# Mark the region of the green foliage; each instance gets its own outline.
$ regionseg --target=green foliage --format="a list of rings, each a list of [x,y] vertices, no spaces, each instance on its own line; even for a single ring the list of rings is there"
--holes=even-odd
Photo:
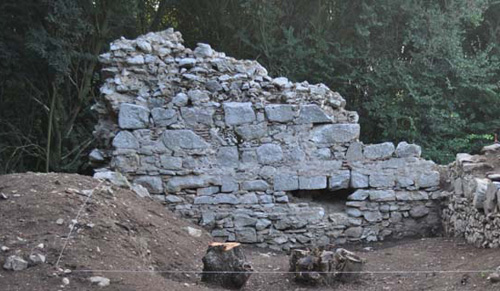
[[[475,152],[491,141],[491,134],[498,131],[500,123],[496,109],[499,105],[500,55],[500,2],[491,0],[400,0],[292,0],[288,1],[268,0],[34,0],[23,1],[5,0],[0,3],[0,138],[0,172],[53,170],[58,171],[86,171],[86,155],[95,142],[91,133],[96,120],[89,107],[99,96],[99,67],[96,56],[106,50],[108,42],[121,36],[132,38],[139,34],[172,26],[181,31],[187,44],[192,47],[198,42],[208,42],[218,50],[239,58],[256,59],[268,68],[273,76],[284,75],[296,81],[306,80],[312,83],[324,83],[347,98],[348,109],[359,111],[363,142],[371,143],[389,140],[415,142],[422,145],[425,156],[441,163],[451,162],[457,152]]]

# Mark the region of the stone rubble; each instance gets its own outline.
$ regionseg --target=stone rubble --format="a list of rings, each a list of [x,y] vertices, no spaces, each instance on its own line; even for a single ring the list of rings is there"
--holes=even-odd
[[[484,155],[473,156],[468,154],[458,154],[455,162],[449,165],[447,174],[450,185],[450,192],[443,204],[442,218],[444,230],[448,235],[458,237],[464,237],[467,242],[478,247],[492,248],[496,248],[500,247],[500,183],[495,179],[499,173],[485,171],[495,168],[488,162],[498,160],[498,156],[500,148],[497,144],[483,148]]]
[[[133,184],[140,185],[167,203],[170,209],[204,226],[217,238],[279,249],[287,249],[310,244],[322,245],[355,241],[371,241],[427,234],[440,227],[438,190],[440,174],[435,163],[420,158],[421,150],[419,146],[401,142],[396,146],[389,142],[365,146],[358,140],[360,132],[357,113],[343,109],[347,101],[323,84],[295,83],[284,77],[271,78],[264,67],[255,61],[234,59],[214,50],[207,44],[200,44],[193,50],[185,47],[180,33],[170,29],[157,33],[149,33],[134,40],[120,39],[113,42],[110,51],[100,56],[105,81],[101,89],[103,100],[92,107],[99,115],[99,122],[94,133],[102,145],[91,153],[92,165],[102,168],[95,174],[99,178],[109,179],[130,186],[114,173],[121,173]],[[328,207],[300,200],[295,194],[306,191],[323,191],[321,195],[335,196],[343,209],[331,212]],[[351,194],[346,200],[341,191],[347,191]]]

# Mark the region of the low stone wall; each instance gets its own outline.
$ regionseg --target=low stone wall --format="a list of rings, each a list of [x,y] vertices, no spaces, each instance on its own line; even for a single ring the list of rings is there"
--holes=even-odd
[[[494,145],[483,148],[484,155],[480,155],[472,156],[468,154],[458,154],[456,161],[449,166],[448,175],[448,181],[450,182],[449,193],[443,205],[442,221],[445,232],[450,236],[463,237],[470,243],[478,247],[496,248],[500,247],[500,175],[498,161],[498,154],[500,154],[500,145]]]
[[[111,43],[111,52],[100,56],[106,81],[101,89],[103,101],[94,106],[100,117],[95,133],[102,145],[89,156],[96,166],[121,171],[134,183],[144,186],[176,212],[199,223],[211,231],[213,236],[228,240],[286,249],[305,244],[324,244],[363,240],[370,241],[429,233],[439,226],[438,188],[440,176],[434,163],[420,158],[420,147],[402,142],[396,147],[391,143],[364,145],[358,140],[360,130],[357,113],[344,110],[345,100],[323,84],[293,83],[284,77],[271,78],[257,61],[236,60],[213,50],[208,44],[200,44],[193,50],[183,47],[180,33],[169,30],[142,36],[135,40],[122,39]]]

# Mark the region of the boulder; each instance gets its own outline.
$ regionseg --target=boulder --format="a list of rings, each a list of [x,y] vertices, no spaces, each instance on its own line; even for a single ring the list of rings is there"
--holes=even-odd
[[[252,103],[248,102],[243,103],[241,102],[224,102],[223,105],[225,117],[225,121],[227,125],[239,125],[252,122],[256,120],[256,116],[254,111],[252,107]]]

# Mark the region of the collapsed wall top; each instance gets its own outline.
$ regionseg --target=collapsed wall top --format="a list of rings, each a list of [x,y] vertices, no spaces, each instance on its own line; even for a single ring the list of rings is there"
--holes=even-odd
[[[322,84],[294,83],[284,77],[270,78],[263,67],[255,61],[234,59],[214,50],[207,44],[200,44],[193,50],[183,47],[181,34],[170,29],[159,33],[149,33],[134,40],[119,39],[112,43],[110,52],[100,56],[105,82],[101,89],[103,100],[94,106],[100,117],[95,133],[101,143],[99,150],[92,151],[91,160],[99,167],[108,167],[123,173],[135,184],[142,185],[165,201],[171,209],[211,229],[212,235],[242,242],[266,244],[287,248],[295,244],[341,242],[348,240],[378,240],[390,235],[397,237],[425,232],[436,225],[437,215],[434,203],[439,177],[434,163],[420,158],[421,147],[403,142],[396,147],[390,142],[366,146],[359,142],[360,130],[357,113],[345,110],[345,99]],[[354,192],[342,201],[339,213],[328,213],[334,208],[300,200],[293,191],[313,191],[320,190],[320,194],[341,199],[338,191]]]

